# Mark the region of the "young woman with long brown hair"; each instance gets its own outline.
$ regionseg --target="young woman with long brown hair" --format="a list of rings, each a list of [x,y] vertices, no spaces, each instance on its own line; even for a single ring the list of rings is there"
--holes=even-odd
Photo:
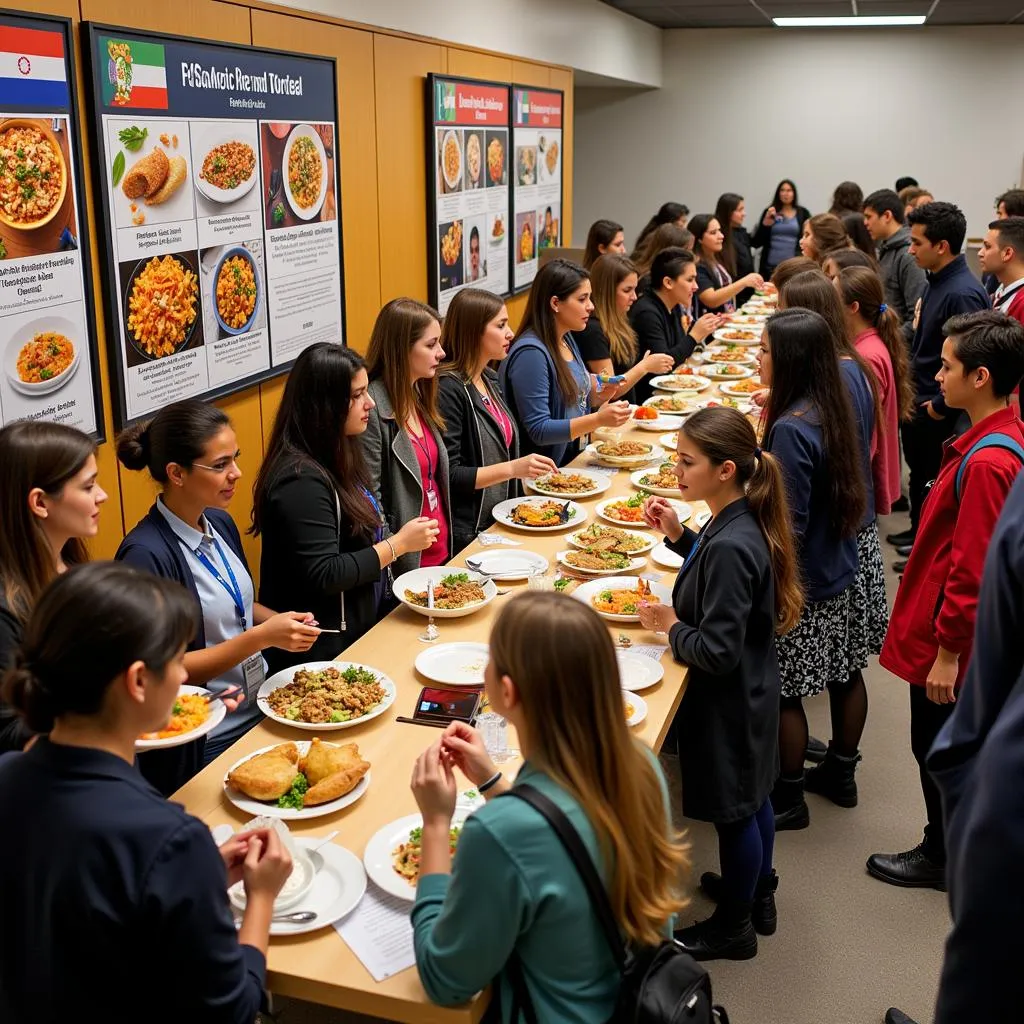
[[[775,269],[771,277],[771,282],[780,292],[787,282],[799,274],[820,269],[818,264],[814,260],[802,255],[797,255],[780,262]]]
[[[585,269],[589,270],[599,257],[606,254],[625,254],[624,231],[622,225],[610,219],[599,219],[591,225],[587,236],[582,263]]]
[[[856,540],[868,505],[858,432],[862,428],[841,371],[829,325],[819,313],[793,307],[779,312],[768,319],[760,348],[760,381],[771,389],[765,406],[763,447],[780,462],[785,480],[806,600],[798,626],[776,640],[782,686],[780,721],[780,777],[772,794],[777,829],[807,828],[810,819],[804,796],[804,761],[809,732],[801,700],[829,687],[845,693],[849,688],[851,602],[858,561]]]
[[[829,252],[838,249],[854,246],[841,220],[833,214],[826,213],[813,216],[806,221],[803,227],[799,245],[801,253],[820,265]]]
[[[96,444],[90,437],[73,428],[52,422],[21,420],[0,429],[0,582],[0,672],[10,665],[33,607],[45,587],[68,567],[88,560],[84,539],[96,536],[100,506],[108,497],[97,481]],[[0,701],[0,752],[22,749],[32,735],[12,709]]]
[[[420,567],[443,565],[453,553],[451,543],[452,528],[448,457],[443,439],[444,423],[438,403],[437,371],[445,354],[440,342],[441,331],[438,313],[428,305],[405,297],[388,302],[379,312],[370,338],[366,361],[369,378],[368,394],[373,403],[361,442],[370,480],[369,488],[391,533],[398,533],[403,525],[418,518],[432,518],[436,527],[431,546],[402,553],[392,564],[395,575]]]
[[[799,253],[799,241],[804,224],[810,216],[809,210],[799,204],[797,188],[792,179],[783,179],[777,186],[771,204],[762,211],[752,242],[753,246],[761,249],[760,272],[765,279],[771,278],[778,265]]]
[[[713,214],[699,214],[690,220],[690,229],[695,236],[694,253],[697,258],[697,315],[707,312],[729,313],[736,309],[735,299],[744,290],[763,288],[764,281],[761,275],[752,271],[735,280],[724,264],[722,259],[725,237],[721,224]]]
[[[524,451],[546,455],[561,467],[571,461],[580,451],[579,440],[600,427],[620,427],[629,419],[629,403],[614,400],[622,390],[619,386],[599,387],[582,360],[574,335],[583,331],[594,309],[589,275],[581,266],[563,259],[553,259],[541,267],[530,289],[524,314],[499,374],[504,393],[521,429],[520,441]]]
[[[755,264],[752,252],[752,238],[744,225],[745,213],[745,200],[739,193],[727,192],[720,196],[716,205],[714,214],[720,225],[724,236],[724,241],[720,259],[732,278],[735,281],[755,271]],[[742,305],[753,293],[753,289],[747,288],[736,297],[737,306]]]
[[[492,511],[496,504],[518,494],[515,480],[533,478],[558,469],[549,457],[537,454],[519,456],[519,430],[505,402],[498,376],[490,364],[504,360],[513,337],[507,309],[502,299],[483,289],[465,288],[456,293],[445,316],[440,342],[448,360],[440,367],[438,403],[445,422],[444,441],[448,452],[453,524],[452,553],[462,550],[493,521]]]
[[[416,902],[412,915],[418,972],[430,999],[447,1006],[462,1003],[494,979],[500,1021],[518,1023],[506,968],[512,955],[519,959],[536,1021],[604,1022],[613,1016],[620,977],[576,868],[545,819],[520,799],[495,797],[525,783],[547,796],[569,818],[607,882],[609,899],[624,938],[640,946],[653,946],[669,935],[687,867],[686,850],[673,834],[664,780],[654,754],[628,733],[614,648],[605,622],[588,606],[559,594],[530,593],[511,598],[499,614],[491,633],[484,688],[492,708],[514,725],[525,763],[512,784],[498,773],[477,731],[457,722],[417,760],[411,786],[423,816],[423,842]],[[453,768],[458,768],[489,800],[462,827],[456,861],[452,864],[449,835],[458,790]]]
[[[584,330],[575,338],[581,354],[591,373],[624,376],[619,395],[629,401],[634,401],[634,386],[649,374],[670,373],[676,362],[669,354],[646,351],[641,359],[636,332],[627,315],[636,300],[638,278],[634,265],[623,256],[607,255],[599,258],[591,269],[593,311]]]
[[[682,526],[667,499],[651,496],[643,508],[646,524],[666,535],[668,546],[685,559],[674,586],[672,606],[650,605],[640,607],[641,625],[667,635],[675,658],[689,665],[690,677],[675,723],[683,786],[683,810],[687,817],[713,822],[718,833],[721,874],[705,874],[700,884],[719,905],[711,918],[675,934],[696,959],[746,959],[757,954],[757,932],[772,934],[776,926],[774,895],[778,880],[771,863],[776,823],[769,798],[779,772],[778,734],[780,679],[774,639],[797,625],[803,602],[782,472],[776,460],[758,447],[754,429],[744,416],[732,409],[712,408],[695,412],[679,430],[675,473],[683,499],[707,501],[713,516],[699,534]]]
[[[859,248],[849,247],[835,250],[828,254],[821,264],[821,270],[829,279],[834,281],[838,276],[840,272],[848,267],[858,267],[865,268],[878,272],[878,261]],[[815,265],[805,268],[809,270],[816,269],[817,265],[812,261],[808,261]]]

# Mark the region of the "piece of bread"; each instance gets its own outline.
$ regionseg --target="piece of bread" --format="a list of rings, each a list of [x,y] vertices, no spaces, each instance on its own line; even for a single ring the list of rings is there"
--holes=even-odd
[[[299,769],[306,777],[311,788],[331,775],[362,762],[357,745],[353,743],[337,746],[322,742],[318,736],[311,741],[308,753],[300,760]]]
[[[144,201],[147,205],[159,205],[169,200],[187,179],[187,165],[183,156],[173,156],[169,162],[169,170],[165,181],[154,193],[147,195]]]
[[[362,779],[371,766],[367,761],[359,761],[323,779],[315,785],[311,786],[304,795],[303,802],[304,806],[308,807],[326,803],[339,798],[351,792]]]
[[[294,742],[277,746],[244,762],[228,774],[228,783],[252,799],[263,801],[276,800],[289,791],[297,773],[298,750]]]
[[[149,154],[136,162],[126,173],[122,182],[122,191],[127,198],[134,199],[151,195],[161,188],[168,177],[170,169],[170,162],[165,152],[159,147],[155,147]]]

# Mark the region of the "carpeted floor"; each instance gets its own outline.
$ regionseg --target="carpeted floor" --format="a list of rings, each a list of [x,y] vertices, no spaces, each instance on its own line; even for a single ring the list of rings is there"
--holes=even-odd
[[[932,890],[904,890],[882,884],[867,876],[863,865],[870,852],[904,850],[919,842],[924,812],[915,763],[909,747],[909,705],[907,686],[873,664],[866,674],[870,706],[858,778],[860,805],[845,811],[818,797],[808,796],[812,821],[809,830],[778,834],[775,863],[781,880],[778,893],[779,927],[775,936],[761,939],[757,958],[747,962],[709,963],[716,1000],[728,1009],[733,1024],[881,1024],[886,1008],[896,1005],[923,1024],[931,1020],[943,944],[949,921],[945,895]],[[279,1002],[280,1024],[350,1024],[362,1018],[289,1000]],[[681,820],[691,839],[694,883],[703,870],[718,870],[716,837],[711,826]],[[827,696],[807,702],[813,733],[825,741],[829,736]],[[885,558],[889,567],[895,558],[883,535],[907,528],[905,515],[880,521]],[[713,907],[697,894],[682,923],[708,915]],[[678,770],[672,757],[663,758],[670,777]],[[889,572],[890,598],[895,593],[896,576]]]

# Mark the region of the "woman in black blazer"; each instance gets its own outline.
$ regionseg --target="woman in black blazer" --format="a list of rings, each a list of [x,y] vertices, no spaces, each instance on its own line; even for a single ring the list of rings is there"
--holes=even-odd
[[[799,254],[799,243],[805,221],[811,217],[809,209],[799,205],[796,186],[790,179],[784,179],[778,185],[771,204],[762,213],[752,241],[753,247],[761,250],[759,271],[764,279],[770,279],[775,267],[784,260]]]
[[[271,673],[300,662],[332,660],[377,622],[389,591],[390,567],[400,555],[428,548],[438,532],[435,520],[417,516],[392,535],[369,485],[369,476],[357,437],[364,432],[374,403],[368,394],[368,376],[361,357],[339,344],[317,343],[302,351],[290,373],[254,490],[252,534],[262,535],[260,602],[276,607],[309,607],[321,628],[340,632],[323,632],[305,654],[269,648],[264,652]]]
[[[481,530],[491,524],[493,506],[518,494],[517,480],[557,471],[557,466],[549,457],[536,454],[519,457],[518,427],[504,400],[497,374],[489,364],[505,359],[513,336],[505,303],[494,294],[481,289],[466,288],[456,293],[446,313],[440,341],[448,360],[439,370],[438,405],[445,423],[444,441],[448,457],[453,529],[451,553],[455,554],[470,544]]]
[[[640,608],[641,624],[668,635],[674,657],[689,666],[689,680],[676,721],[683,785],[683,812],[688,816],[716,824],[722,875],[705,875],[700,883],[719,906],[710,919],[677,932],[676,937],[696,959],[747,959],[757,954],[756,930],[769,935],[775,928],[774,816],[769,797],[779,771],[778,734],[780,679],[775,649],[775,632],[792,627],[799,617],[802,600],[782,475],[774,459],[758,448],[754,430],[743,415],[726,407],[697,411],[679,430],[676,474],[683,499],[706,501],[714,516],[699,534],[683,527],[665,498],[649,498],[644,508],[646,523],[666,535],[668,546],[686,559],[673,588],[673,606],[650,605]]]

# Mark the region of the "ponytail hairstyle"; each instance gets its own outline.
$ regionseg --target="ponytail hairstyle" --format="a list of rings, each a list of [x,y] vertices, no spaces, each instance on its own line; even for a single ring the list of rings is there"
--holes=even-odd
[[[667,202],[662,205],[656,213],[647,223],[641,231],[636,241],[635,249],[639,249],[641,245],[658,227],[668,225],[676,225],[676,222],[689,216],[689,208],[683,204],[672,202]]]
[[[651,267],[657,254],[667,248],[683,248],[692,251],[694,240],[693,232],[686,228],[681,228],[674,224],[666,224],[659,227],[647,237],[642,245],[637,247],[630,256],[639,276],[643,277],[651,272]]]
[[[806,223],[812,237],[816,254],[815,261],[820,266],[826,256],[831,252],[837,249],[849,247],[854,247],[843,223],[838,217],[831,213],[813,215]]]
[[[728,406],[700,409],[684,422],[681,430],[716,467],[730,460],[736,467],[736,479],[745,492],[751,510],[757,521],[767,546],[774,580],[776,629],[781,635],[794,628],[800,618],[804,601],[799,575],[799,565],[781,467],[773,456],[758,447],[754,429],[745,416]]]
[[[794,277],[799,274],[820,269],[815,261],[801,254],[782,261],[775,267],[770,281],[780,293],[785,284]]]
[[[637,276],[635,266],[625,257],[618,254],[605,254],[598,258],[591,269],[592,285],[592,299],[598,321],[608,340],[613,362],[618,365],[632,366],[637,360],[637,336],[625,313],[620,310],[617,303],[617,292],[623,281],[631,275]]]
[[[829,325],[821,315],[808,309],[790,308],[773,314],[766,322],[766,333],[771,359],[772,383],[764,412],[764,437],[769,439],[776,424],[786,415],[814,413],[813,423],[822,431],[825,484],[828,496],[829,525],[834,535],[841,539],[855,537],[866,509],[867,495],[861,465],[857,427],[851,399],[842,379]]]
[[[582,264],[584,268],[589,270],[600,256],[608,254],[601,251],[600,246],[608,247],[615,240],[616,236],[624,230],[622,225],[610,219],[599,219],[592,224],[589,230],[586,241]]]
[[[113,681],[136,661],[141,661],[158,676],[192,639],[197,625],[194,600],[180,583],[137,570],[121,562],[96,562],[75,567],[55,579],[40,596],[29,617],[14,667],[6,672],[0,690],[3,700],[16,709],[34,733],[48,733],[62,715],[98,715]]]
[[[647,948],[661,941],[667,921],[687,902],[681,890],[681,877],[689,866],[686,847],[672,831],[654,755],[642,743],[632,738],[625,721],[619,674],[612,639],[605,623],[590,606],[557,593],[532,593],[514,596],[498,615],[490,636],[490,658],[499,678],[509,675],[516,688],[532,742],[530,761],[576,799],[595,831],[601,858],[609,873],[608,895],[615,919],[627,941]]]
[[[116,441],[117,458],[127,469],[135,471],[147,470],[156,483],[167,484],[167,466],[173,463],[187,468],[202,457],[208,442],[225,427],[230,426],[230,421],[226,413],[210,403],[197,399],[187,399],[161,408],[151,420],[133,425],[120,433]]]
[[[835,280],[844,305],[850,308],[856,301],[860,317],[875,329],[886,346],[892,366],[897,394],[900,421],[908,421],[912,418],[914,409],[914,393],[906,347],[899,318],[895,311],[886,306],[883,286],[879,275],[871,269],[853,266],[843,269]]]
[[[36,487],[52,497],[59,497],[66,484],[79,473],[96,450],[96,441],[75,428],[43,420],[18,420],[0,430],[0,582],[8,608],[19,621],[25,622],[38,597],[56,574],[54,554],[39,519],[29,508],[28,496]],[[85,545],[81,538],[70,538],[59,554],[65,565],[70,566],[89,560]]]

